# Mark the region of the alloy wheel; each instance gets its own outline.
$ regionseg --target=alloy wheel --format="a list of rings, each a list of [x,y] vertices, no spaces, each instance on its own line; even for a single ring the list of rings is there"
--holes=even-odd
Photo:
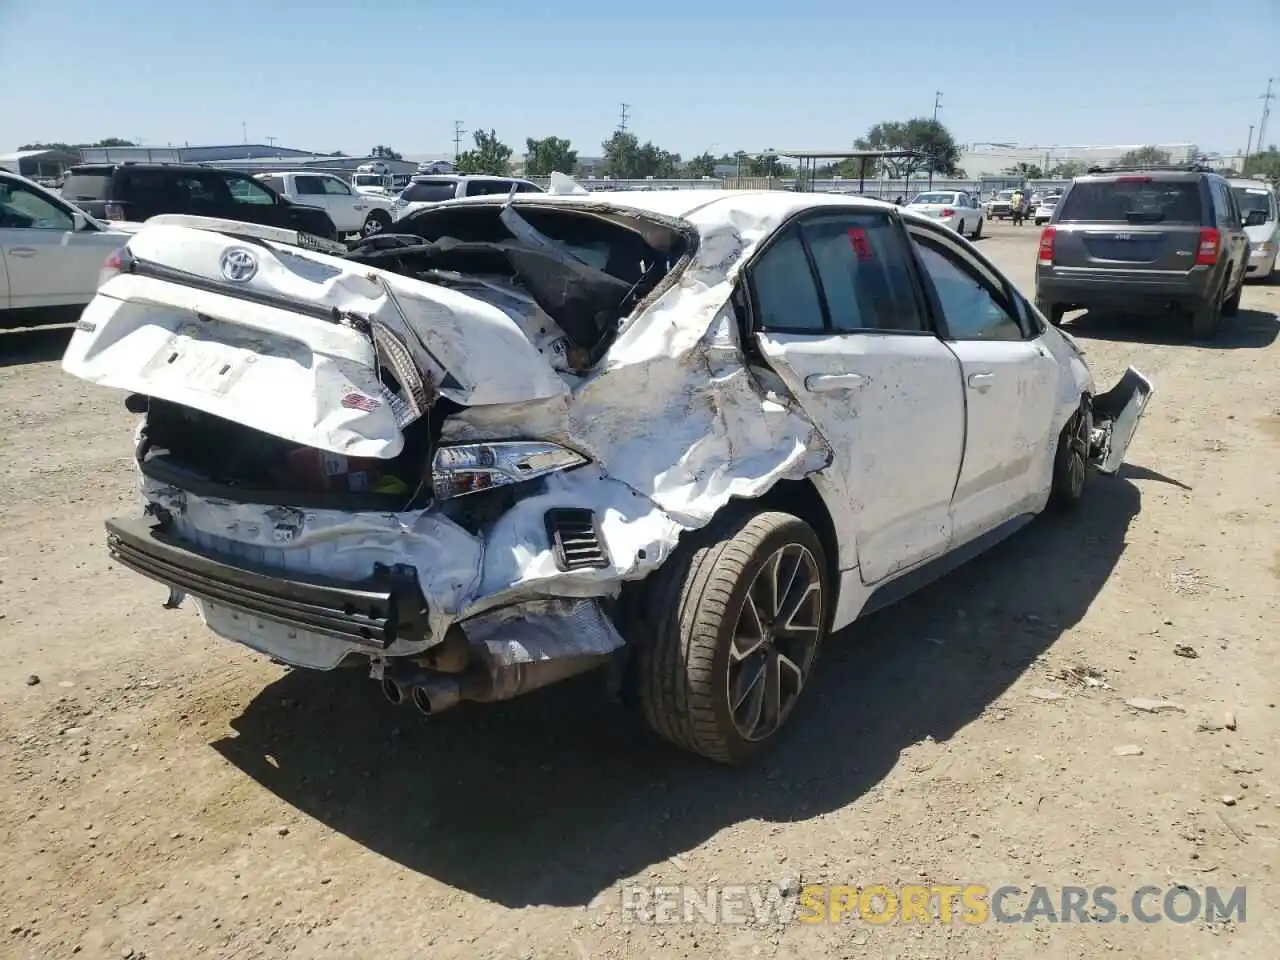
[[[747,592],[735,628],[727,667],[729,707],[735,729],[744,740],[755,742],[766,739],[778,730],[796,703],[806,681],[816,653],[824,614],[821,572],[814,554],[801,544],[789,544],[776,550],[757,572]]]

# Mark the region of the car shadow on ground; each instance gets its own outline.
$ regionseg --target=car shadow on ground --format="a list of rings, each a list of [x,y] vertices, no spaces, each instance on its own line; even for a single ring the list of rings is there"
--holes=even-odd
[[[1176,314],[1152,315],[1106,313],[1095,310],[1067,318],[1062,329],[1074,336],[1099,340],[1193,346],[1212,349],[1263,349],[1275,342],[1280,334],[1280,318],[1274,313],[1242,308],[1235,317],[1223,317],[1217,338],[1208,342],[1192,339],[1189,316]]]
[[[0,368],[59,360],[65,351],[73,330],[70,326],[44,327],[0,332]]]
[[[740,769],[716,768],[642,736],[599,696],[590,676],[491,707],[464,705],[428,723],[410,708],[389,706],[363,671],[291,672],[262,691],[231,724],[236,734],[212,744],[225,758],[291,805],[376,852],[422,874],[508,907],[585,905],[612,884],[702,843],[723,829],[751,817],[779,823],[809,819],[853,803],[886,777],[904,749],[929,737],[944,742],[978,717],[1066,630],[1081,620],[1123,553],[1127,528],[1140,509],[1139,488],[1120,478],[1094,477],[1085,510],[1069,517],[1046,516],[911,600],[862,620],[833,639],[781,744],[758,765]]]

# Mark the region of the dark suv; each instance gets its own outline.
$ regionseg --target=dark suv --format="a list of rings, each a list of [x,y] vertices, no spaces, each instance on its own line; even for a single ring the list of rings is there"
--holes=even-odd
[[[243,173],[195,165],[126,163],[74,166],[68,171],[61,195],[98,219],[139,222],[160,214],[182,214],[221,218],[295,230],[336,241],[339,237],[329,213],[319,208],[296,204]]]
[[[1249,256],[1249,243],[1243,228],[1241,211],[1225,179],[1200,167],[1163,169],[1094,171],[1071,182],[1041,236],[1036,273],[1036,306],[1055,325],[1060,324],[1064,311],[1079,308],[1119,308],[1127,311],[1178,308],[1190,313],[1193,336],[1210,339],[1217,334],[1221,315],[1233,316],[1237,311]]]

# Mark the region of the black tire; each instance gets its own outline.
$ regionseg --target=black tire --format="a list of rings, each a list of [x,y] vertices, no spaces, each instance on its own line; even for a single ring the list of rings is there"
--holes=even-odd
[[[730,513],[683,541],[645,590],[648,635],[639,638],[638,697],[647,726],[671,743],[721,764],[739,764],[753,759],[773,745],[806,685],[815,658],[828,631],[833,600],[825,554],[820,539],[809,525],[791,514],[769,511],[754,514]],[[732,659],[740,627],[749,623],[748,598],[753,612],[767,564],[781,551],[797,558],[796,569],[819,585],[816,602],[808,589],[791,621],[806,618],[816,624],[803,652],[779,666],[779,655],[794,637],[783,637],[789,630],[761,630],[762,640],[747,657]],[[736,665],[739,681],[756,674],[749,670],[758,653],[762,657],[759,676],[776,677],[780,704],[789,685],[795,688],[794,698],[776,712],[777,726],[757,738],[743,734],[739,724],[751,718],[744,713],[736,723],[731,700],[731,667]],[[760,689],[760,720],[767,702],[763,685]],[[739,707],[750,707],[749,696],[743,696]],[[754,683],[747,686],[747,695],[757,690]]]
[[[1195,339],[1202,340],[1212,340],[1218,335],[1222,310],[1222,303],[1220,298],[1216,293],[1211,295],[1207,301],[1197,305],[1193,312],[1191,320],[1192,334]]]
[[[1064,314],[1066,309],[1065,305],[1054,303],[1037,297],[1036,304],[1037,310],[1045,316],[1053,327],[1061,327]]]
[[[388,228],[392,222],[390,216],[385,210],[375,209],[368,214],[360,231],[361,237],[368,237],[382,232]]]
[[[984,223],[984,219],[980,217],[978,224],[971,237],[972,240],[980,239],[982,235]]]
[[[1071,417],[1060,434],[1054,461],[1049,505],[1056,511],[1067,512],[1076,509],[1083,500],[1089,471],[1088,463],[1092,429],[1092,409],[1088,400],[1084,397],[1078,410]]]
[[[1224,317],[1234,317],[1238,315],[1244,284],[1244,276],[1242,271],[1241,279],[1233,295],[1228,298],[1222,305],[1221,312]]]

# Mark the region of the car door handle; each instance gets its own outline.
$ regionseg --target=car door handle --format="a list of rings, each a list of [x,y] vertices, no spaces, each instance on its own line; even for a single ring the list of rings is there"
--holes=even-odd
[[[804,383],[805,389],[814,393],[858,389],[866,382],[862,376],[852,373],[843,374],[814,374],[806,377]]]
[[[15,247],[7,249],[7,254],[16,257],[30,258],[37,255],[37,249],[28,247]]]
[[[989,389],[994,379],[994,374],[987,372],[971,374],[967,379],[967,382],[970,387],[980,392],[984,392]]]

